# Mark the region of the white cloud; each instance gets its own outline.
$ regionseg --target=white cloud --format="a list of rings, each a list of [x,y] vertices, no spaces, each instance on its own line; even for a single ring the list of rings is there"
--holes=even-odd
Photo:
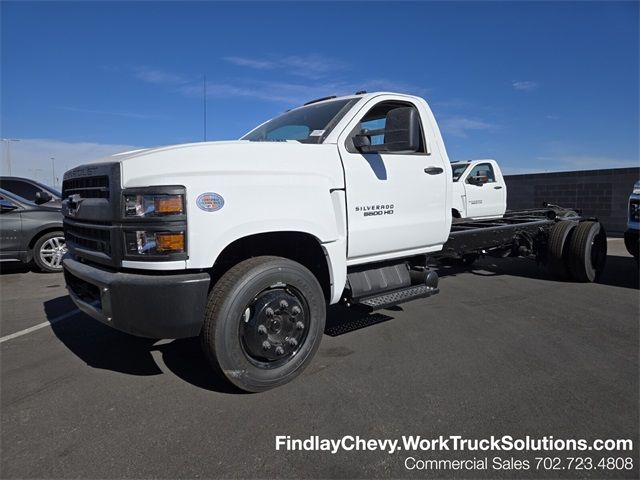
[[[229,57],[223,57],[224,60],[237,66],[261,70],[281,70],[287,73],[311,79],[320,79],[325,77],[334,72],[348,69],[348,64],[340,60],[315,54],[300,56],[296,55],[286,56],[273,56],[258,59],[254,58],[233,56]]]
[[[130,118],[139,119],[149,119],[155,116],[150,115],[131,112],[115,111],[100,110],[81,108],[65,106],[66,107],[57,107],[63,110],[79,113],[84,113],[101,115],[114,116]]]
[[[18,142],[10,142],[10,148],[11,174],[15,176],[29,177],[49,185],[55,183],[58,187],[65,171],[83,163],[106,157],[113,154],[137,149],[142,147],[120,144],[107,144],[84,142],[78,142],[74,143],[48,139],[22,139]],[[7,146],[5,141],[2,150],[2,174],[8,175],[8,165]],[[56,182],[53,181],[52,162],[52,156],[55,160],[55,172]]]
[[[448,135],[456,137],[466,137],[468,131],[479,130],[492,130],[498,127],[496,125],[477,119],[456,115],[458,116],[443,116],[439,122],[440,127],[444,135]]]
[[[527,92],[535,90],[539,87],[538,83],[534,81],[515,81],[512,83],[512,87],[516,90],[523,91]]]
[[[538,157],[538,160],[552,162],[552,166],[550,171],[577,170],[587,170],[632,167],[640,167],[640,161],[636,159],[612,157],[601,155],[576,154],[565,155]]]
[[[147,66],[138,66],[133,68],[134,76],[140,80],[150,83],[165,85],[177,85],[186,83],[190,81],[190,79],[182,75],[157,69],[154,69]]]
[[[222,82],[207,82],[207,95],[211,98],[245,97],[285,104],[289,106],[301,104],[313,99],[331,95],[347,95],[352,94],[359,90],[375,91],[382,90],[423,95],[427,91],[425,88],[391,80],[383,79],[374,79],[365,81],[361,83],[353,82],[320,82],[300,83],[273,81],[250,80],[246,79],[234,83]],[[185,96],[196,97],[201,97],[203,92],[202,85],[194,83],[180,86],[177,91]]]

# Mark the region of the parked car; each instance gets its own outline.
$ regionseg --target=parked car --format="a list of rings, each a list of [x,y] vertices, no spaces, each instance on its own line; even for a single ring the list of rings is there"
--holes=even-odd
[[[61,193],[53,188],[31,179],[9,176],[0,176],[0,189],[2,189],[36,204],[45,204],[43,203],[55,204],[56,207],[60,208],[61,200]]]
[[[39,269],[45,272],[62,272],[62,257],[67,251],[62,229],[62,214],[59,206],[49,202],[35,203],[0,188],[0,261],[20,261],[24,263],[34,262]]]

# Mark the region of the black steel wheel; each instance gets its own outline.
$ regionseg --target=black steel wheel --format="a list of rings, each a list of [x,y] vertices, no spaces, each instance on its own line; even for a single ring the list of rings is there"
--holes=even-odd
[[[317,350],[324,330],[326,314],[326,303],[322,289],[315,276],[304,266],[285,258],[262,256],[243,261],[230,269],[216,284],[210,293],[201,338],[203,349],[210,363],[215,370],[240,389],[251,392],[259,392],[282,385],[292,380],[303,371]]]
[[[567,280],[571,276],[568,263],[570,240],[577,223],[570,221],[560,221],[553,226],[549,234],[548,244],[547,259],[548,267],[553,277],[560,280]]]
[[[598,280],[604,268],[607,254],[607,242],[605,228],[598,222],[586,221],[580,223],[576,228],[571,238],[569,250],[569,269],[574,280],[581,282],[593,282]]]

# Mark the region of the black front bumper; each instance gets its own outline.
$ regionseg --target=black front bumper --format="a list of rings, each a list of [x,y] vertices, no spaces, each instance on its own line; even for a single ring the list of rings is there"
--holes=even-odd
[[[210,278],[206,273],[175,274],[159,271],[147,274],[115,272],[79,262],[68,254],[63,260],[65,278],[71,298],[79,309],[105,324],[129,334],[152,338],[184,338],[198,335],[203,323]]]

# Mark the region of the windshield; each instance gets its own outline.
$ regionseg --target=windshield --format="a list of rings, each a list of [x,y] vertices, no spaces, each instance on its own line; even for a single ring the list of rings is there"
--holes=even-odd
[[[282,141],[291,140],[303,143],[320,143],[328,134],[349,109],[358,99],[344,99],[305,106],[291,110],[275,118],[256,128],[244,136],[240,140],[259,141]]]
[[[469,165],[469,163],[462,163],[458,164],[452,164],[453,181],[455,182],[459,181],[460,178]]]

